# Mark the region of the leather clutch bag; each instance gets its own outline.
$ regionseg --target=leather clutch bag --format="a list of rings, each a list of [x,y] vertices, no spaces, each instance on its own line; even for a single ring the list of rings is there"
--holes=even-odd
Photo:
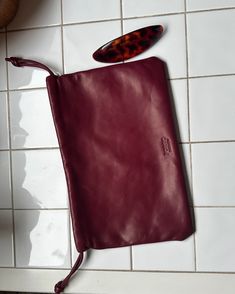
[[[165,63],[158,58],[152,57],[145,59],[57,76],[48,67],[35,61],[12,57],[6,59],[16,66],[31,66],[43,68],[49,72],[46,82],[54,121],[56,129],[68,187],[71,216],[76,247],[80,254],[69,275],[55,286],[55,293],[61,293],[68,283],[71,276],[81,264],[84,252],[91,248],[102,249],[174,240],[183,240],[192,234],[193,230],[184,175],[177,141],[167,80]]]

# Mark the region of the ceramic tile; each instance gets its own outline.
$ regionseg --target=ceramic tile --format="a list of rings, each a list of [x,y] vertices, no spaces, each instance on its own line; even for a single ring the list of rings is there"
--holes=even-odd
[[[13,148],[17,148],[48,147],[53,147],[58,146],[58,142],[53,122],[47,91],[45,88],[41,90],[25,91],[16,91],[10,93],[11,127],[11,140]]]
[[[153,25],[160,24],[164,26],[165,32],[160,40],[151,48],[145,52],[138,56],[132,59],[133,60],[141,59],[147,57],[152,56],[156,56],[160,58],[166,62],[169,70],[169,74],[171,78],[186,77],[186,56],[185,49],[186,51],[185,38],[185,30],[184,15],[172,15],[168,16],[151,17],[136,19],[124,20],[124,33],[128,33],[141,27]]]
[[[184,1],[182,0],[170,0],[172,1],[158,0],[159,1],[151,0],[139,1],[137,6],[137,2],[134,0],[123,0],[123,16],[126,17],[144,16],[158,14],[167,13],[180,12],[184,11]]]
[[[185,173],[188,179],[190,179],[191,175],[191,171],[190,154],[190,148],[189,144],[180,144],[180,149],[182,153],[183,159],[183,163],[185,167]]]
[[[1,186],[0,193],[0,208],[10,208],[12,207],[11,198],[11,193],[10,174],[10,167],[9,152],[7,151],[0,151],[0,188]]]
[[[189,57],[189,72],[190,76],[223,74],[234,73],[235,71],[235,62],[234,58],[235,44],[234,38],[230,37],[235,34],[235,25],[234,21],[235,15],[235,10],[225,10],[221,11],[214,11],[188,14],[188,39],[189,47],[188,45]]]
[[[188,190],[188,195],[190,203],[193,204],[192,193],[192,189],[191,172],[191,165],[190,152],[190,148],[189,144],[181,144],[179,145],[182,158],[182,163],[184,171],[186,185]]]
[[[196,237],[197,271],[224,272],[235,272],[235,253],[234,249],[235,245],[235,237],[233,233],[235,224],[235,208],[196,208],[196,224],[197,228]]]
[[[120,0],[86,0],[85,2],[82,0],[63,0],[63,17],[64,23],[83,22],[101,20],[117,18],[120,18]],[[107,23],[108,28],[109,23]]]
[[[192,145],[193,178],[194,192],[194,199],[195,205],[216,205],[214,206],[223,205],[235,205],[235,199],[234,195],[235,187],[234,177],[235,169],[235,143],[229,142],[231,143],[219,143],[197,144]]]
[[[65,67],[66,73],[75,71],[79,71],[97,67],[101,67],[107,65],[107,64],[97,62],[93,59],[92,55],[94,52],[96,50],[105,43],[121,35],[121,25],[120,21],[110,21],[109,23],[105,22],[85,24],[75,25],[68,26],[64,27],[64,51]],[[98,33],[94,34],[94,31]]]
[[[218,0],[186,0],[187,2],[187,10],[190,11],[208,9],[213,9],[222,8],[235,7],[235,0],[222,0],[224,1]]]
[[[109,249],[95,250],[91,250],[87,251],[82,266],[83,269],[101,269],[106,270],[110,269],[115,270],[113,269],[120,270],[130,270],[130,248],[128,247],[124,247],[120,248]],[[78,255],[73,239],[72,240],[72,250],[73,264],[74,264],[78,256]]]
[[[34,209],[41,208],[67,208],[67,189],[63,167],[59,150],[32,150],[30,151],[14,151],[12,154],[13,176],[13,191],[15,208],[25,208],[29,209],[34,208]]]
[[[16,210],[14,215],[15,223],[15,232],[16,254],[16,267],[52,267],[61,268],[70,267],[69,254],[68,219],[67,211],[55,211],[51,210],[47,211],[31,210]]]
[[[4,33],[0,33],[0,78],[0,90],[6,90],[7,88],[7,82],[6,65],[5,59],[6,55],[6,50],[5,35]]]
[[[0,92],[0,149],[5,149],[9,148],[8,135],[8,118],[7,111],[8,113],[7,106],[7,94],[4,92]]]
[[[187,84],[186,80],[171,80],[171,89],[174,103],[173,107],[176,115],[176,125],[178,132],[178,139],[182,142],[187,142],[189,141],[188,130],[188,111],[187,90]]]
[[[13,234],[12,215],[12,211],[8,210],[0,210],[0,249],[1,247],[0,254],[0,267],[10,267],[14,266],[13,255]]]
[[[12,22],[9,24],[8,29],[17,29],[37,27],[41,26],[45,26],[56,25],[61,23],[61,10],[60,1],[56,0],[49,0],[51,1],[43,0],[30,0],[32,1],[24,0],[20,0],[18,10],[16,15]]]
[[[8,56],[18,56],[29,59],[34,59],[40,62],[44,63],[56,71],[62,72],[62,63],[61,40],[61,29],[57,27],[50,28],[27,30],[20,31],[8,33]],[[8,63],[9,77],[9,83],[10,89],[16,89],[38,87],[45,87],[45,78],[49,75],[46,71],[34,68],[25,67],[23,68],[17,68]]]
[[[133,246],[133,268],[136,270],[159,270],[190,271],[194,271],[194,246],[193,237],[189,237],[189,238],[183,241],[174,241],[164,242],[152,244]]]
[[[234,114],[235,110],[235,103],[234,99],[235,87],[235,76],[228,76],[226,77],[217,77],[194,79],[190,79],[190,98],[191,138],[193,141],[210,140],[235,140],[235,131],[234,126],[235,122],[235,118]]]

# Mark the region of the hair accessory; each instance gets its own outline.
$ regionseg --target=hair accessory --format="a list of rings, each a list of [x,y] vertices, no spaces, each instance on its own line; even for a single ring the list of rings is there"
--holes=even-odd
[[[163,27],[160,25],[153,25],[155,26],[150,26],[139,29],[131,32],[115,39],[109,42],[102,46],[93,54],[93,58],[97,61],[108,63],[114,63],[123,61],[134,57],[142,53],[148,49],[157,42],[160,38],[163,32]]]

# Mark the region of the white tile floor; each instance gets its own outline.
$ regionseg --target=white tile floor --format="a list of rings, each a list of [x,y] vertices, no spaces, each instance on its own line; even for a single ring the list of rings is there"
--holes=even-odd
[[[235,214],[235,126],[235,82],[235,43],[234,39],[235,27],[235,0],[144,0],[60,0],[22,0],[16,17],[6,31],[0,30],[0,210],[0,268],[70,268],[76,256],[74,245],[71,237],[67,211],[67,194],[64,176],[45,86],[46,72],[25,67],[20,69],[5,64],[5,56],[19,56],[36,59],[45,63],[59,73],[70,72],[103,66],[91,58],[93,51],[109,40],[134,29],[153,24],[163,24],[166,31],[161,40],[153,47],[142,55],[134,59],[138,59],[154,55],[160,57],[167,63],[177,119],[179,126],[179,139],[182,149],[193,199],[196,221],[196,234],[183,242],[171,242],[91,252],[87,260],[83,265],[83,269],[97,269],[129,271],[204,272],[235,273],[235,240],[234,236]]]

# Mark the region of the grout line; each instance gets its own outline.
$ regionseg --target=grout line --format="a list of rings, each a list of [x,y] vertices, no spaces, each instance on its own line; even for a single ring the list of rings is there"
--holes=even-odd
[[[116,21],[120,20],[120,18],[112,18],[110,19],[106,19],[90,21],[79,22],[69,23],[63,23],[63,27],[68,26],[81,25],[97,23],[107,22]],[[57,24],[53,25],[48,25],[44,26],[32,27],[17,29],[8,30],[9,33],[15,32],[28,31],[42,29],[61,27],[62,24]]]
[[[120,8],[121,22],[121,35],[123,35],[124,31],[123,16],[123,2],[124,1],[120,0]]]
[[[124,29],[123,14],[123,0],[120,0],[120,5],[121,21],[121,35],[125,34],[124,33]],[[133,268],[133,253],[132,246],[129,246],[129,251],[130,265],[130,269],[132,272]]]
[[[68,211],[68,208],[62,207],[64,208],[14,208],[14,211]],[[2,210],[12,210],[12,208],[8,209],[10,208],[0,208],[0,212]]]
[[[187,145],[204,144],[215,144],[222,143],[220,144],[227,143],[235,143],[235,139],[231,140],[220,140],[212,141],[214,140],[208,141],[188,141],[178,142],[178,144],[183,145]],[[35,151],[52,150],[60,150],[60,148],[59,146],[51,147],[43,146],[41,147],[32,147],[26,148],[28,147],[16,148],[11,148],[11,151],[15,152],[16,151]],[[0,149],[0,152],[10,151],[10,149],[8,148],[3,148],[5,149]]]
[[[194,205],[194,208],[218,208],[216,209],[221,208],[235,208],[235,205]]]
[[[41,90],[45,90],[48,88],[44,87],[33,87],[31,88],[25,88],[13,89],[9,89],[10,92],[19,92],[28,91]]]
[[[15,211],[69,211],[69,209],[68,207],[58,208],[54,207],[50,207],[52,208],[14,208]],[[235,205],[196,205],[192,206],[189,207],[193,208],[214,208],[218,209],[219,208],[230,208],[234,209],[235,207]],[[12,210],[12,208],[0,208],[0,211],[8,211]],[[133,249],[132,247],[131,249]]]
[[[12,240],[13,260],[13,264],[15,268],[16,266],[16,253],[15,234],[15,227],[14,208],[14,204],[13,185],[13,175],[12,156],[12,150],[11,131],[11,120],[10,103],[10,99],[9,82],[9,78],[8,65],[6,61],[5,66],[6,70],[7,86],[7,105],[8,125],[8,130],[9,150],[9,161],[10,181],[11,196],[12,210]],[[5,56],[8,57],[8,35],[6,31],[5,36],[5,40],[6,44],[5,51]]]
[[[186,60],[186,66],[187,86],[187,101],[188,121],[188,129],[189,147],[190,167],[190,182],[191,200],[193,205],[193,194],[194,196],[193,187],[193,171],[192,154],[191,135],[191,126],[190,107],[190,101],[189,82],[189,57],[188,40],[188,36],[187,17],[187,5],[186,0],[184,0],[184,13],[185,33],[185,40]],[[193,246],[194,252],[194,270],[196,273],[197,269],[197,260],[196,247],[195,234],[193,234],[193,240],[194,248]],[[193,215],[194,217],[194,212]]]
[[[235,139],[230,139],[232,140],[219,140],[203,141],[195,141],[187,142],[183,142],[183,144],[208,144],[213,143],[211,144],[220,143],[234,143],[235,141]]]
[[[219,74],[207,75],[189,76],[173,78],[172,78],[167,79],[171,81],[178,80],[183,80],[190,79],[188,80],[195,79],[205,78],[224,77],[230,77],[235,76],[235,73],[231,73],[227,74]],[[19,89],[9,89],[9,91],[14,92],[20,91],[24,91],[41,90],[45,89],[47,88],[42,86],[40,87],[25,88],[23,87]],[[0,92],[7,92],[7,90],[0,90]]]
[[[8,152],[10,150],[8,149],[0,149],[0,152]]]
[[[235,76],[235,73],[231,73],[229,74],[219,74],[209,75],[193,76],[186,78],[188,77],[184,77],[170,78],[167,80],[171,81],[177,80],[196,79],[205,78],[222,77],[226,77]],[[10,92],[20,92],[27,91],[42,90],[46,90],[47,88],[42,86],[40,87],[25,88],[23,87],[19,89],[9,89]],[[3,93],[7,92],[7,90],[0,90],[0,92],[4,92]]]
[[[198,13],[207,12],[219,11],[234,10],[235,6],[231,6],[233,7],[215,8],[198,10],[190,11],[186,11],[186,8],[184,11],[163,13],[159,13],[148,15],[125,17],[122,18],[124,20],[128,20],[139,19],[164,16],[181,15]],[[10,33],[13,32],[24,31],[41,29],[59,27],[61,26],[61,24],[51,24],[53,25],[48,25],[33,27],[29,27],[18,29],[5,29],[7,30],[5,31]],[[111,18],[109,19],[102,19],[87,21],[79,22],[67,23],[63,24],[63,26],[77,25],[88,24],[103,22],[108,22],[112,21],[121,20],[121,18]],[[5,33],[3,30],[0,34],[4,34]],[[61,7],[62,9],[62,4]]]
[[[130,248],[130,270],[133,271],[133,246],[128,247]]]
[[[61,148],[57,147],[35,147],[35,148],[33,147],[31,148],[13,148],[12,150],[13,152],[18,151],[41,151],[45,150],[43,151],[48,150],[58,150]]]
[[[187,14],[191,14],[205,12],[221,11],[228,10],[234,10],[235,8],[235,7],[226,7],[224,8],[218,8],[206,9],[190,11],[181,11],[177,12],[159,13],[148,15],[125,17],[121,18],[124,20],[129,20],[147,18],[162,16],[181,15]],[[6,29],[6,31],[11,33],[12,32],[25,31],[30,30],[41,29],[59,27],[61,26],[61,24],[57,24],[53,25],[54,24],[50,25],[41,26],[33,27],[29,27],[18,29]],[[89,24],[103,22],[108,22],[113,21],[120,20],[120,18],[111,18],[109,19],[104,19],[79,22],[66,23],[62,25],[65,26],[76,25],[83,24]],[[3,32],[0,32],[0,34],[4,34],[4,30]],[[61,3],[61,13],[62,11],[62,5]]]
[[[166,273],[173,274],[195,274],[195,272],[196,271],[183,271],[165,270],[139,270],[137,269],[132,271],[123,269],[84,269],[82,268],[78,270],[85,271],[101,271],[108,272],[106,271],[113,272],[127,272],[151,273],[161,273],[168,274]],[[235,271],[229,272],[221,272],[217,271],[213,272],[209,271],[197,271],[196,273],[199,274],[229,274],[234,275],[235,273]]]
[[[68,244],[69,256],[70,268],[74,267],[73,266],[73,262],[72,249],[72,238],[71,227],[72,223],[71,225],[70,213],[70,209],[68,207],[67,212],[67,217],[68,221],[67,225],[68,233]]]
[[[64,33],[63,29],[64,25],[63,20],[63,5],[62,0],[60,0],[61,16],[61,48],[62,66],[62,73],[65,74],[65,60],[64,55],[65,57],[64,50]],[[68,213],[67,215],[68,219],[68,223],[67,227],[68,231],[68,235],[69,257],[70,267],[71,269],[73,265],[72,248],[72,238],[71,225],[70,214],[70,210],[69,208],[67,209]],[[58,149],[60,149],[59,147]]]
[[[196,271],[183,271],[163,270],[135,270],[131,271],[126,269],[103,269],[93,268],[87,269],[89,268],[83,269],[85,268],[79,268],[79,271],[84,272],[93,272],[91,271],[98,272],[124,272],[129,273],[133,272],[133,273],[137,272],[142,273],[157,273],[161,274],[161,273],[165,274],[169,273],[170,274],[195,274],[195,272]],[[32,270],[30,269],[43,271],[44,270],[54,270],[59,271],[70,270],[70,268],[66,267],[65,268],[51,267],[24,267],[18,266],[14,268],[17,270]],[[218,275],[216,274],[225,275],[234,275],[235,271],[228,272],[224,271],[223,272],[217,271],[197,271],[196,273],[199,274],[211,274]],[[9,269],[13,269],[13,267],[8,266],[4,266],[0,268]]]
[[[60,25],[61,31],[61,51],[62,55],[61,53],[62,61],[62,72],[64,75],[65,71],[64,55],[64,43],[63,28],[63,7],[62,0],[60,0],[61,16],[61,27]]]
[[[219,11],[234,10],[235,8],[235,6],[230,6],[232,7],[225,7],[217,8],[205,9],[201,9],[200,11],[200,9],[189,11],[186,12],[189,14],[191,14],[205,12],[214,12]]]
[[[216,74],[206,75],[190,76],[187,78],[191,79],[195,79],[206,78],[221,77],[225,77],[234,76],[235,74],[235,73],[229,73],[227,74]]]

